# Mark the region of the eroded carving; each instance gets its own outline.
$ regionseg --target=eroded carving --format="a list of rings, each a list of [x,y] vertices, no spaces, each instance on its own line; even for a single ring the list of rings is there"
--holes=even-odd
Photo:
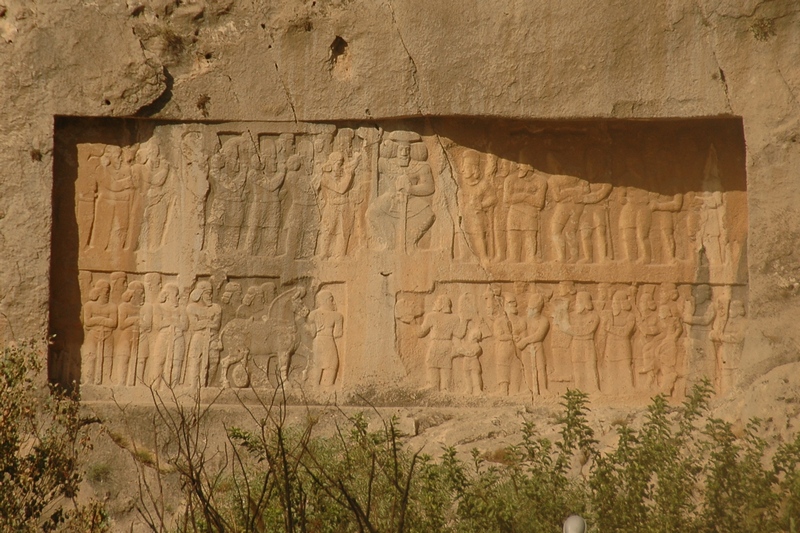
[[[89,301],[84,305],[83,314],[83,323],[85,331],[85,340],[81,350],[82,362],[82,382],[100,384],[104,382],[108,383],[110,379],[114,346],[112,337],[118,323],[117,306],[110,302],[111,284],[107,281],[102,279],[97,281],[89,294]]]
[[[132,246],[131,225],[131,211],[134,195],[134,184],[131,172],[131,165],[135,148],[131,147],[122,148],[112,145],[106,145],[103,153],[99,157],[99,164],[94,175],[96,200],[89,247],[105,251],[126,249]]]
[[[84,384],[120,387],[272,387],[293,382],[318,391],[357,386],[361,376],[377,376],[396,359],[397,382],[455,395],[555,395],[571,387],[622,399],[662,392],[678,400],[693,383],[708,377],[722,393],[734,388],[742,363],[746,325],[746,198],[743,160],[730,127],[723,124],[566,123],[506,124],[484,128],[466,121],[432,119],[428,122],[398,121],[381,125],[278,123],[170,124],[144,121],[125,130],[97,126],[102,134],[74,133],[74,147],[56,179],[58,220],[67,220],[54,239],[54,286],[68,288],[54,294],[52,328],[64,345],[63,381],[80,377]],[[375,339],[364,312],[386,339],[372,352]]]
[[[367,213],[373,247],[379,250],[398,250],[406,253],[418,247],[421,240],[434,223],[435,215],[431,207],[431,196],[435,190],[435,184],[428,160],[428,151],[419,134],[405,131],[394,131],[389,134],[387,139],[382,143],[378,165],[378,185],[379,195],[374,204],[368,208]]]
[[[309,297],[307,286],[296,285],[277,290],[275,281],[249,279],[218,281],[216,290],[212,277],[183,285],[171,275],[147,273],[128,282],[129,274],[122,272],[107,274],[86,272],[81,277],[91,282],[82,313],[85,340],[81,348],[82,383],[89,385],[163,387],[196,389],[213,386],[245,387],[251,384],[271,386],[292,381],[311,388],[336,386],[341,361],[341,342],[344,335],[344,315],[338,310],[332,289],[320,289],[315,292],[316,308],[310,312],[305,300]],[[113,302],[115,286],[121,287],[120,303]]]
[[[510,174],[505,181],[503,198],[508,207],[508,215],[506,224],[507,236],[507,256],[510,261],[519,262],[532,262],[537,260],[538,240],[540,221],[539,213],[544,206],[547,189],[547,180],[544,176],[537,172],[527,163],[519,164],[518,172]]]
[[[520,338],[517,342],[517,346],[521,353],[521,360],[525,382],[530,392],[536,395],[541,395],[547,391],[547,367],[544,349],[544,341],[550,329],[550,322],[542,313],[544,305],[544,299],[541,294],[535,293],[529,298],[527,313],[527,320],[525,336]]]
[[[327,290],[322,290],[316,295],[317,307],[308,314],[308,322],[314,338],[312,348],[314,359],[312,368],[314,372],[310,382],[315,386],[324,386],[329,387],[335,384],[339,367],[339,350],[336,341],[343,336],[343,315],[337,311],[333,294]]]
[[[662,393],[675,398],[682,398],[688,384],[707,378],[722,392],[731,388],[738,370],[744,333],[744,304],[728,296],[738,287],[715,286],[713,298],[709,285],[629,285],[602,283],[569,283],[508,284],[441,283],[432,294],[405,293],[399,296],[395,308],[397,322],[418,328],[418,341],[409,343],[403,327],[398,330],[404,340],[398,347],[418,385],[458,394],[557,395],[568,387],[619,398]],[[421,316],[414,310],[421,301],[431,301],[430,311]],[[451,295],[459,295],[459,314],[451,312]],[[717,308],[725,308],[725,321],[715,320]],[[474,305],[481,297],[485,304],[482,309]],[[524,305],[525,317],[518,311]]]
[[[492,256],[493,243],[494,207],[497,203],[497,195],[489,176],[494,173],[496,165],[496,159],[490,158],[484,163],[488,167],[486,173],[482,168],[481,154],[474,150],[466,150],[462,156],[460,164],[460,175],[461,181],[458,193],[458,199],[464,214],[462,222],[463,229],[474,252],[483,263],[487,262]]]
[[[342,257],[345,253],[353,229],[353,211],[351,201],[350,192],[355,174],[355,170],[361,159],[361,153],[356,153],[345,165],[345,155],[341,152],[335,151],[329,155],[327,161],[321,168],[322,213],[319,244],[320,248],[320,254],[323,258],[336,257]]]

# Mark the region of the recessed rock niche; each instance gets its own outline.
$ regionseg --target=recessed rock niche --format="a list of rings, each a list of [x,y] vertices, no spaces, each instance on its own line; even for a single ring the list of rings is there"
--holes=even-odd
[[[144,120],[61,118],[57,119],[50,318],[55,341],[50,360],[50,378],[65,383],[79,382],[86,398],[110,398],[110,392],[150,399],[149,388],[190,392],[222,389],[293,390],[308,401],[353,398],[348,393],[405,391],[404,400],[503,398],[524,402],[578,388],[613,402],[642,402],[659,391],[678,400],[690,385],[707,377],[721,395],[734,388],[740,368],[747,310],[747,199],[742,121],[731,119],[655,121],[528,121],[446,118],[355,123],[167,122]]]

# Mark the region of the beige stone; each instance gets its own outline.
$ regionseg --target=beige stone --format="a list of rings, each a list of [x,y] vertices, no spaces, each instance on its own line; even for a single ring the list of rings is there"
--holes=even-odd
[[[734,389],[740,376],[747,298],[747,200],[742,133],[739,121],[727,119],[640,123],[629,121],[510,122],[501,120],[434,119],[342,127],[327,123],[177,123],[141,120],[126,128],[123,122],[73,118],[55,129],[58,159],[55,183],[53,269],[52,330],[60,341],[60,367],[52,375],[65,382],[80,379],[84,386],[179,388],[296,388],[313,397],[363,387],[426,388],[454,396],[554,396],[571,387],[628,401],[661,392],[678,400],[693,383],[708,378],[720,392]]]
[[[283,373],[301,383],[317,379],[333,392],[387,384],[415,388],[428,384],[428,352],[453,354],[447,385],[454,398],[503,390],[495,351],[513,353],[508,389],[550,393],[575,382],[574,362],[596,367],[600,393],[634,398],[710,375],[721,392],[735,390],[779,365],[796,359],[799,274],[794,256],[800,219],[796,195],[798,84],[798,9],[794,2],[675,2],[635,5],[535,2],[315,2],[293,1],[262,7],[231,1],[102,3],[4,0],[0,9],[0,60],[2,64],[0,245],[0,339],[56,333],[49,371],[56,380],[87,378],[127,390],[148,379],[174,382],[175,352],[182,352],[180,378],[233,387],[254,379],[265,386]],[[386,141],[428,152],[427,160],[414,159],[408,216],[400,218],[381,184],[403,174],[378,149]],[[442,324],[420,337],[420,327],[444,295],[460,322],[447,337]],[[520,336],[496,320],[508,295],[516,298]],[[311,377],[315,353],[323,353],[336,378]],[[259,371],[240,372],[246,353],[264,352]],[[295,342],[277,342],[276,328],[291,323],[298,329]],[[241,151],[267,154],[262,162],[235,165]],[[610,385],[606,380],[630,367],[632,385]],[[550,327],[540,341],[534,331],[544,317]],[[320,181],[302,192],[303,171]],[[296,204],[274,192],[295,187]],[[337,141],[356,146],[339,160]],[[90,376],[80,353],[96,359]],[[350,208],[362,224],[348,227]],[[352,197],[365,182],[361,203]],[[497,341],[509,329],[513,342]],[[326,202],[309,202],[316,191]]]

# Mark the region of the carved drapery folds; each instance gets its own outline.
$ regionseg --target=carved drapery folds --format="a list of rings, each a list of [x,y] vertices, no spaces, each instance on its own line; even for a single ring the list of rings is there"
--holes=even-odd
[[[558,395],[571,388],[614,396],[661,394],[680,399],[691,385],[707,378],[719,392],[727,392],[734,385],[736,372],[740,367],[746,317],[743,287],[726,286],[658,284],[558,283],[516,283],[442,283],[431,293],[400,293],[396,306],[398,348],[413,378],[431,388],[463,394],[534,395]],[[454,297],[459,303],[451,308]]]
[[[320,391],[357,387],[369,381],[394,386],[424,387],[450,395],[549,395],[571,387],[620,398],[661,392],[677,398],[696,380],[710,378],[720,392],[732,390],[742,365],[747,303],[747,205],[741,125],[735,121],[654,122],[511,122],[441,119],[374,124],[171,123],[76,120],[60,126],[57,147],[51,327],[57,338],[50,365],[52,378],[104,387],[272,387],[282,380]]]

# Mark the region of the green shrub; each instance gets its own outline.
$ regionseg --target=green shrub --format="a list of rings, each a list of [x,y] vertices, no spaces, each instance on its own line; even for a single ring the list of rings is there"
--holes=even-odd
[[[169,459],[184,480],[187,504],[178,528],[184,531],[253,532],[257,531],[386,532],[557,532],[567,515],[582,514],[594,531],[646,533],[655,532],[795,532],[800,511],[800,437],[779,447],[771,460],[758,420],[751,421],[739,437],[730,424],[709,416],[710,384],[697,385],[681,406],[671,406],[663,395],[653,398],[640,429],[618,424],[618,443],[601,452],[588,419],[587,395],[571,390],[563,396],[559,436],[554,442],[539,436],[531,423],[523,424],[521,444],[494,453],[502,462],[490,462],[475,449],[470,462],[459,461],[453,448],[445,448],[437,461],[407,448],[394,420],[387,420],[380,431],[370,432],[362,415],[350,417],[347,427],[339,427],[335,437],[316,436],[313,419],[303,427],[288,427],[285,404],[264,405],[266,416],[259,418],[249,409],[258,430],[229,428],[225,459],[212,468],[209,454],[191,444],[204,441],[198,429],[205,411],[180,407],[165,419],[176,432],[172,441],[186,443],[181,452]]]
[[[105,531],[108,525],[102,508],[95,503],[82,507],[75,504],[80,479],[79,456],[88,446],[84,422],[79,415],[79,402],[76,394],[67,392],[53,385],[46,388],[40,378],[42,374],[43,342],[23,342],[4,348],[0,362],[0,531],[28,532],[39,531]]]

